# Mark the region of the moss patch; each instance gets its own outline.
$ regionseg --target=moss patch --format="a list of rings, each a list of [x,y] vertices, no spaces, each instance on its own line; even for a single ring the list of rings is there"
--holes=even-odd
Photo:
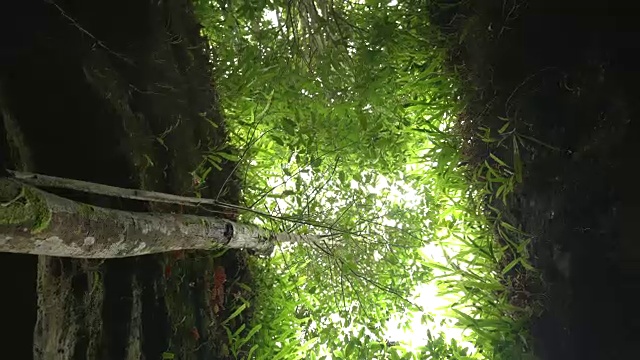
[[[33,233],[37,233],[47,228],[51,219],[51,212],[43,198],[33,190],[27,187],[21,186],[10,180],[4,180],[0,182],[0,197],[4,200],[8,200],[1,205],[0,210],[0,224],[5,225],[20,225],[25,226],[30,229]]]

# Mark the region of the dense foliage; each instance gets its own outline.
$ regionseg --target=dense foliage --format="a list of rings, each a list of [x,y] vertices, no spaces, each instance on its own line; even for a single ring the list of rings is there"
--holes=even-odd
[[[323,241],[311,244],[283,244],[269,260],[254,259],[252,265],[256,278],[253,316],[246,328],[233,335],[244,339],[235,354],[238,358],[278,359],[323,358],[357,359],[390,358],[520,358],[526,345],[521,326],[529,311],[512,305],[508,299],[510,283],[504,275],[516,265],[527,266],[524,245],[494,243],[496,229],[508,239],[519,232],[495,214],[489,218],[482,203],[489,197],[505,198],[522,175],[495,156],[471,171],[461,164],[462,137],[457,134],[454,117],[463,111],[454,74],[445,70],[442,43],[448,42],[430,28],[425,1],[380,2],[370,1],[337,3],[323,0],[270,1],[264,0],[195,2],[211,45],[216,84],[235,150],[213,148],[200,169],[203,173],[225,160],[238,161],[246,206],[255,211],[243,213],[243,220],[281,231],[323,235]],[[436,286],[441,297],[448,300],[447,309],[437,309],[420,300],[419,285]],[[409,329],[424,325],[420,340],[409,341],[401,335],[391,335],[390,323]],[[510,124],[506,122],[497,137],[522,142],[508,131]],[[457,341],[442,330],[455,325],[463,329]],[[491,143],[495,134],[488,131],[479,136]]]

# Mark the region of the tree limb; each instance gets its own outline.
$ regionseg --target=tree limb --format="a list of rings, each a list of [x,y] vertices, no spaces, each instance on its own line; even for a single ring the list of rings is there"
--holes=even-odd
[[[0,180],[0,252],[7,252],[78,258],[119,258],[186,249],[210,250],[222,247],[238,249],[251,249],[260,254],[270,254],[276,242],[297,242],[316,243],[319,238],[315,236],[271,232],[253,225],[237,223],[220,218],[180,214],[139,213],[103,208],[80,203],[51,194],[16,180],[4,178]]]

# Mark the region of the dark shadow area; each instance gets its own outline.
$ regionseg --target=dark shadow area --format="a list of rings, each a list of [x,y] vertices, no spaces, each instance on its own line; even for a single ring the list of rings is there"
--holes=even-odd
[[[636,227],[640,213],[640,189],[635,178],[640,132],[640,41],[640,24],[637,20],[638,3],[629,1],[590,2],[588,1],[475,1],[456,12],[438,12],[434,18],[444,32],[456,36],[466,34],[461,46],[452,54],[453,63],[465,67],[461,72],[470,88],[467,95],[471,102],[467,116],[477,123],[497,129],[504,123],[498,117],[511,119],[520,133],[533,137],[522,156],[525,161],[525,179],[513,202],[501,208],[513,215],[524,231],[533,236],[532,257],[535,266],[540,269],[545,288],[537,297],[546,310],[533,322],[534,349],[542,359],[628,359],[637,357],[635,334],[640,333],[638,322],[640,311],[632,298],[640,286],[640,241]],[[486,146],[477,143],[473,155],[482,162],[488,156]],[[506,159],[513,158],[513,149],[507,147],[491,151]]]
[[[30,359],[33,355],[33,334],[36,317],[35,309],[37,300],[36,287],[36,265],[37,257],[28,255],[2,253],[0,257],[0,283],[2,283],[2,294],[0,302],[0,322],[5,325],[0,327],[0,342],[15,359]]]
[[[193,173],[209,148],[225,143],[226,136],[211,80],[208,44],[200,36],[199,27],[188,1],[45,1],[31,0],[0,4],[0,124],[0,168],[16,169],[131,188],[141,188],[187,195],[193,195]],[[60,323],[57,329],[49,322],[41,334],[58,334],[62,338],[58,352],[71,351],[70,359],[122,359],[137,346],[141,357],[160,360],[164,351],[178,352],[170,346],[180,343],[190,358],[208,359],[216,345],[201,346],[189,330],[194,326],[202,333],[201,339],[224,340],[207,336],[212,320],[205,309],[209,291],[203,278],[213,267],[194,273],[195,263],[188,258],[178,263],[172,255],[162,254],[137,258],[109,260],[99,263],[73,259],[63,259],[64,272],[47,274],[49,292],[60,295],[53,310],[38,309],[36,286],[38,264],[36,256],[0,254],[0,281],[4,297],[0,304],[1,342],[16,360],[33,358],[34,332],[38,310],[51,319],[65,319],[79,328]],[[60,195],[91,204],[134,211],[178,211],[174,209],[152,208],[146,204],[56,190]],[[167,264],[190,274],[188,278],[200,279],[195,290],[184,283],[193,296],[167,298]],[[239,193],[235,181],[227,181],[234,165],[225,163],[222,172],[208,178],[202,196],[216,196],[222,187],[230,188],[224,201],[237,202]],[[141,304],[140,314],[132,314],[137,295]],[[140,343],[133,341],[131,335],[140,330]],[[234,263],[236,257],[230,251],[225,258]],[[139,325],[131,324],[136,315],[141,319]],[[212,257],[211,253],[201,252],[200,257]],[[219,125],[214,128],[207,120]]]

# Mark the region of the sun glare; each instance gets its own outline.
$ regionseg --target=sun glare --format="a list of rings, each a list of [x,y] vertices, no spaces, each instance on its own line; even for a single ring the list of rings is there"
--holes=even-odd
[[[471,332],[455,327],[455,322],[449,311],[450,306],[461,299],[464,294],[457,294],[444,296],[440,294],[435,280],[429,283],[417,283],[412,294],[411,301],[420,307],[422,311],[394,314],[387,320],[385,336],[387,340],[400,343],[407,351],[414,351],[419,347],[427,344],[429,332],[436,337],[441,333],[447,341],[454,340],[460,345],[469,349],[470,353],[474,353],[475,349],[472,343],[467,340]],[[376,184],[364,186],[367,192],[379,196],[385,196],[390,203],[400,205],[405,209],[416,210],[422,199],[418,191],[408,183],[398,180],[392,181],[378,174]],[[445,239],[450,235],[447,228],[431,230],[440,239],[446,240],[436,242],[425,239],[425,246],[420,250],[425,261],[446,265],[447,260],[444,254],[458,253],[461,249],[454,239]],[[290,178],[284,176],[268,179],[268,185],[274,188],[274,193],[281,193],[286,190],[294,190],[295,182]],[[280,212],[285,213],[291,206],[285,199],[277,197],[269,200],[275,203]],[[314,178],[312,169],[306,169],[301,179],[308,185]],[[379,221],[387,226],[401,226],[395,220],[384,217]],[[338,314],[332,314],[328,320],[335,324],[339,324],[343,321]],[[358,189],[364,185],[352,179],[350,185],[350,189]],[[325,206],[341,207],[346,205],[343,201]],[[442,271],[434,268],[433,273],[435,277],[443,275]],[[318,348],[318,355],[331,355]],[[415,166],[407,165],[409,171],[416,171]],[[346,327],[343,332],[348,333],[354,330]],[[381,255],[377,252],[373,255],[379,259]],[[327,191],[327,197],[335,192]],[[331,182],[327,186],[328,190],[332,188]],[[313,326],[322,326],[321,323]],[[459,200],[454,198],[449,201]]]

